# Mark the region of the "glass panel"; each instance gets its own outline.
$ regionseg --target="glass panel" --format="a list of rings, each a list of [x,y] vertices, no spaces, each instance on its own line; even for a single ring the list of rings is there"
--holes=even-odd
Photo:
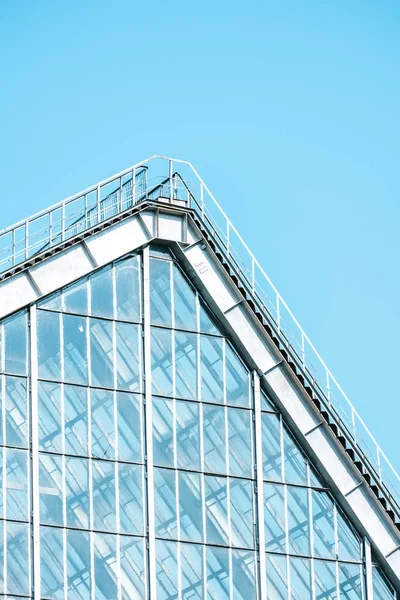
[[[5,376],[5,398],[6,420],[6,444],[9,446],[14,446],[27,447],[28,443],[27,416],[27,401],[26,380],[23,378]]]
[[[39,430],[39,443],[40,449],[60,453],[62,449],[61,422],[61,388],[60,384],[38,382],[38,408]]]
[[[142,424],[143,420],[142,411],[142,399],[139,395],[117,392],[117,411],[118,433],[118,448],[119,460],[134,462],[143,462],[142,439]]]
[[[143,467],[135,465],[119,463],[118,467],[119,485],[120,519],[120,529],[121,533],[128,533],[144,535],[144,513],[143,490]]]
[[[27,358],[27,316],[25,312],[21,312],[3,322],[4,331],[5,359],[5,372],[18,375],[27,375],[27,370],[26,364]]]
[[[223,377],[222,344],[222,339],[201,335],[201,399],[206,402],[219,403],[224,403]]]
[[[151,258],[150,261],[150,301],[151,323],[159,325],[172,326],[171,297],[171,261],[160,260]]]
[[[311,570],[311,560],[306,559],[290,557],[290,571],[291,593],[291,600],[312,600]]]
[[[268,397],[266,393],[262,390],[260,390],[261,396],[261,410],[272,412],[277,412],[277,411],[272,402]]]
[[[88,400],[87,398],[88,392],[87,388],[76,386],[64,385],[64,401],[65,423],[65,453],[75,455],[88,455]]]
[[[338,544],[338,557],[342,560],[361,560],[361,548],[359,539],[344,516],[337,509]]]
[[[182,584],[182,600],[188,600],[203,599],[203,547],[193,544],[181,544],[181,562]]]
[[[229,446],[229,469],[231,475],[247,477],[251,478],[253,471],[251,428],[251,412],[247,410],[228,408],[228,424]]]
[[[90,319],[90,337],[91,367],[92,385],[109,388],[114,388],[114,371],[113,342],[113,326],[111,322],[103,320],[94,319]]]
[[[6,522],[7,536],[7,588],[8,594],[20,594],[29,595],[29,575],[30,571],[28,551],[28,545],[30,541],[29,528],[28,524]]]
[[[289,540],[289,552],[296,554],[306,555],[310,555],[310,538],[309,513],[308,490],[304,488],[287,486],[287,493],[288,518]]]
[[[263,458],[263,475],[264,479],[274,481],[282,481],[282,466],[281,443],[280,415],[263,413],[261,416],[262,422],[262,436]]]
[[[194,542],[201,542],[203,539],[203,524],[202,513],[201,490],[201,480],[199,474],[192,473],[178,472],[179,480],[179,500],[180,522],[180,531],[181,539]]]
[[[293,483],[305,485],[308,485],[307,472],[307,463],[304,456],[284,425],[283,430],[284,456],[285,458],[285,481],[289,483]]]
[[[174,452],[173,429],[173,401],[154,397],[153,400],[153,455],[154,465],[174,467]]]
[[[90,389],[91,415],[91,422],[92,440],[91,455],[97,458],[107,458],[111,459],[115,458],[115,437],[114,414],[114,392],[104,390]]]
[[[120,560],[121,582],[121,600],[141,600],[147,597],[145,591],[145,559],[144,540],[132,537],[120,536]]]
[[[94,460],[92,464],[93,490],[93,505],[95,509],[93,512],[93,525],[94,529],[112,531],[116,531],[116,512],[115,489],[115,467],[113,462],[103,461]]]
[[[154,470],[154,494],[155,516],[155,526],[156,536],[171,539],[177,539],[176,495],[175,482],[175,472],[171,470],[156,468]]]
[[[232,566],[233,588],[233,598],[240,600],[248,600],[257,598],[257,585],[254,552],[250,552],[237,550],[232,550]]]
[[[214,472],[223,474],[227,473],[225,439],[225,408],[203,405],[204,465],[205,471]]]
[[[206,547],[207,579],[207,597],[211,600],[229,600],[230,596],[229,571],[229,549],[225,548],[218,548]]]
[[[314,538],[314,546],[315,556],[324,557],[336,557],[334,527],[333,503],[330,497],[327,493],[313,490],[312,495]]]
[[[232,546],[254,548],[253,521],[253,483],[249,481],[237,479],[230,479],[230,498],[231,510],[230,514],[231,524],[231,542]]]
[[[265,537],[266,549],[271,551],[282,552],[286,552],[286,539],[285,516],[284,493],[284,486],[275,484],[264,484],[264,498],[265,506],[264,510],[265,528]]]
[[[183,329],[193,330],[197,330],[196,294],[183,275],[180,270],[176,265],[173,265],[174,297],[175,327]]]
[[[6,486],[7,518],[12,519],[26,521],[29,519],[29,509],[28,486],[27,469],[28,451],[22,450],[6,449]]]
[[[173,598],[177,598],[178,588],[177,561],[177,544],[173,542],[165,542],[160,540],[156,540],[156,556],[157,600],[170,600]]]
[[[200,331],[204,333],[214,334],[216,335],[220,334],[219,330],[214,323],[208,311],[200,301]]]
[[[67,526],[88,528],[89,518],[89,487],[88,460],[79,458],[66,458],[66,491],[67,495],[66,499],[67,521]]]
[[[81,531],[67,530],[67,542],[66,546],[67,556],[67,575],[66,582],[68,587],[67,594],[68,600],[90,600],[90,559],[89,534]]]
[[[250,383],[249,374],[247,370],[239,359],[229,343],[227,341],[226,346],[226,400],[227,404],[249,407],[250,405]]]
[[[140,364],[139,341],[139,326],[133,324],[123,323],[116,323],[116,330],[117,386],[120,389],[130,391],[140,391]]]
[[[180,398],[197,399],[197,338],[196,334],[175,331],[175,354],[176,376],[176,396]]]
[[[199,426],[200,422],[199,405],[200,404],[180,401],[176,401],[176,431],[177,457],[178,467],[189,469],[200,470],[200,430]]]
[[[171,331],[159,329],[151,328],[151,352],[152,374],[152,389],[154,394],[172,396],[173,392],[172,383],[172,342]]]
[[[39,310],[37,312],[37,332],[38,354],[38,373],[40,378],[61,381],[61,360],[60,337],[60,315],[57,313]]]
[[[118,574],[116,552],[116,536],[108,534],[95,533],[93,536],[94,560],[95,596],[96,600],[114,600],[118,598],[117,583]]]
[[[267,600],[287,600],[288,596],[287,568],[286,557],[274,555],[267,555],[266,559],[267,581]]]
[[[140,285],[139,281],[140,275],[138,257],[133,257],[121,261],[115,264],[117,311],[117,319],[132,321],[140,321]]]
[[[102,317],[106,317],[111,319],[114,317],[113,304],[113,296],[112,273],[111,267],[106,267],[90,276],[89,281],[90,281],[91,297],[91,315]]]
[[[57,600],[64,600],[64,582],[63,559],[63,533],[62,529],[46,527],[40,527],[40,560],[41,582],[41,596],[51,598]]]
[[[64,306],[64,310],[68,313],[75,313],[84,315],[88,315],[88,284],[86,278],[66,288],[63,293]]]
[[[63,525],[63,511],[62,488],[62,458],[59,456],[40,454],[39,459],[39,475],[40,497],[40,522],[51,525]]]
[[[226,478],[207,476],[204,478],[205,502],[206,528],[207,544],[221,544],[226,545],[228,542],[228,536],[229,528],[228,523],[227,500],[227,482]]]
[[[389,584],[379,568],[373,567],[372,571],[373,579],[373,594],[374,600],[392,600],[396,597],[395,592],[391,585]]]
[[[57,292],[41,300],[37,304],[37,308],[44,308],[49,310],[53,310],[61,312],[63,310],[62,303],[62,294],[59,292]]]
[[[334,600],[337,598],[336,577],[336,562],[332,561],[315,560],[314,565],[316,596],[316,600]]]
[[[353,564],[339,563],[339,578],[340,598],[347,600],[363,600],[362,585],[362,579],[361,566]],[[377,600],[376,597],[374,593],[374,598]]]
[[[87,354],[86,329],[86,318],[68,315],[63,315],[64,341],[64,361],[65,381],[78,384],[87,384],[88,377],[87,372],[88,367]]]

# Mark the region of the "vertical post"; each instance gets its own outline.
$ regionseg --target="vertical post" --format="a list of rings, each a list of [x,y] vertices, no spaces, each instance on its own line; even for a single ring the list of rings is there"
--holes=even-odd
[[[255,292],[255,260],[253,255],[252,257],[252,289],[253,295]]]
[[[301,343],[302,361],[302,365],[304,369],[305,367],[305,338],[303,330],[301,330]]]
[[[29,255],[29,223],[28,218],[25,222],[25,259],[28,259]]]
[[[119,212],[123,211],[122,210],[122,206],[123,190],[122,177],[120,177],[120,186],[119,191],[120,189],[119,198]]]
[[[132,171],[132,186],[131,191],[132,201],[132,205],[136,204],[135,203],[136,189],[136,167],[134,167]]]
[[[152,396],[151,359],[151,351],[150,346],[151,340],[150,317],[150,271],[149,246],[143,249],[143,306],[144,328],[144,384],[145,406],[146,458],[147,488],[147,516],[149,560],[149,598],[156,598],[156,556],[155,533],[154,481],[153,452]]]
[[[261,401],[260,378],[254,370],[253,375],[254,408],[255,414],[255,460],[256,474],[257,496],[258,543],[259,557],[260,600],[267,600],[266,577],[265,535],[264,526],[264,517],[263,472],[262,435],[261,406]]]
[[[170,195],[170,203],[172,203],[173,199],[173,161],[171,160],[169,160],[169,177]]]
[[[200,183],[200,193],[201,211],[202,218],[204,221],[204,188],[203,183]]]
[[[373,587],[372,564],[371,546],[367,537],[363,537],[364,559],[364,563],[365,585],[365,592],[366,600],[373,600]]]
[[[99,184],[97,187],[97,223],[100,223],[101,218],[100,201],[100,196],[101,192]]]
[[[34,600],[40,600],[41,596],[40,565],[40,508],[39,485],[39,455],[38,412],[38,362],[36,338],[37,324],[36,304],[30,307],[29,321],[30,325],[29,331],[30,349],[30,385],[31,407],[30,415],[31,419],[31,440],[32,462],[32,516],[33,538],[33,553],[32,557],[33,565],[33,576]]]
[[[377,460],[378,470],[380,483],[382,483],[382,474],[380,454],[380,449],[378,445],[376,443]]]
[[[351,416],[353,431],[353,436],[355,441],[357,441],[356,423],[355,420],[355,411],[353,407],[351,409]]]
[[[228,258],[230,254],[230,222],[227,219],[226,241],[227,252]]]
[[[330,382],[330,374],[328,370],[326,370],[326,383],[328,400],[329,406],[331,403],[331,399]]]
[[[65,204],[63,201],[61,208],[61,240],[64,241],[65,239]]]
[[[280,297],[278,293],[276,295],[276,301],[277,319],[278,333],[280,333]]]

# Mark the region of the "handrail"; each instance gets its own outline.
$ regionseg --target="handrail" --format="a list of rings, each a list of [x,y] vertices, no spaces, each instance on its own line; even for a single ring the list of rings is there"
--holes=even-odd
[[[400,513],[400,477],[382,449],[303,329],[293,313],[197,171],[190,162],[158,155],[154,155],[58,203],[0,231],[0,274],[46,248],[70,237],[79,225],[88,228],[146,198],[150,199],[161,190],[159,195],[167,195],[172,200],[181,193],[188,206],[196,205],[202,219],[209,224],[210,232],[221,245],[230,261],[237,265],[238,274],[245,276],[249,293],[259,300],[283,345],[294,354],[297,366],[305,375],[310,384],[318,389],[329,409],[337,414],[342,427],[345,427],[356,449],[372,467],[378,478],[377,483],[384,487]],[[150,169],[161,161],[163,165],[167,164],[166,173],[149,178]],[[190,179],[173,171],[173,164],[178,164],[192,174]],[[116,183],[116,189],[101,198],[102,192],[111,183]],[[394,486],[389,477],[395,480],[395,498],[388,488]],[[35,230],[40,220],[44,221],[43,227]],[[366,449],[374,454],[368,457],[365,453]],[[123,196],[124,185],[129,192]],[[76,203],[78,210],[70,212]],[[346,405],[350,413],[349,418],[345,409]],[[367,434],[368,444],[362,437]],[[178,188],[177,178],[183,186]],[[288,318],[291,322],[290,326],[285,322]],[[334,388],[341,399],[336,397]],[[79,208],[79,203],[83,203],[83,208]],[[195,192],[192,185],[198,186]],[[92,201],[88,207],[89,196]],[[343,419],[337,411],[344,414]],[[217,210],[217,216],[211,213]],[[155,183],[156,178],[162,182]]]

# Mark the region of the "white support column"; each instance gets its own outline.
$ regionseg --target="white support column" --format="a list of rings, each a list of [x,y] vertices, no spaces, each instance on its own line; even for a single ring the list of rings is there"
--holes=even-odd
[[[365,596],[366,600],[373,600],[373,588],[372,569],[372,565],[371,546],[369,541],[367,537],[363,537],[364,561],[365,583]]]
[[[151,362],[151,351],[150,344],[151,340],[150,319],[150,270],[149,247],[146,247],[143,251],[143,307],[144,329],[144,371],[145,413],[147,484],[147,516],[149,559],[149,598],[156,598],[156,557],[155,534],[155,527],[154,486],[153,445],[152,428],[153,430],[152,407]]]
[[[263,483],[263,464],[262,441],[261,403],[260,380],[258,375],[255,371],[253,372],[255,424],[255,452],[257,492],[257,511],[258,529],[259,567],[260,589],[260,600],[267,600],[266,572],[265,539],[264,524],[264,506]]]
[[[38,362],[36,336],[37,328],[37,318],[36,305],[30,306],[30,326],[29,330],[30,334],[29,338],[30,342],[30,367],[31,421],[31,441],[32,463],[32,516],[33,538],[33,551],[32,555],[33,569],[34,600],[40,600],[41,596],[40,550],[40,508],[39,485],[39,446],[38,423]]]

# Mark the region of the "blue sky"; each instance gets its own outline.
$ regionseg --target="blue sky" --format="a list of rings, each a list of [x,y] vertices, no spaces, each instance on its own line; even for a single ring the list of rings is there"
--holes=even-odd
[[[3,0],[0,7],[1,115],[0,143],[2,192],[0,228],[6,226],[154,153],[176,156],[193,162],[277,286],[393,462],[400,468],[398,426],[400,414],[399,317],[399,241],[400,77],[400,4],[395,1],[272,1],[235,2],[132,1],[74,0],[64,3]]]

